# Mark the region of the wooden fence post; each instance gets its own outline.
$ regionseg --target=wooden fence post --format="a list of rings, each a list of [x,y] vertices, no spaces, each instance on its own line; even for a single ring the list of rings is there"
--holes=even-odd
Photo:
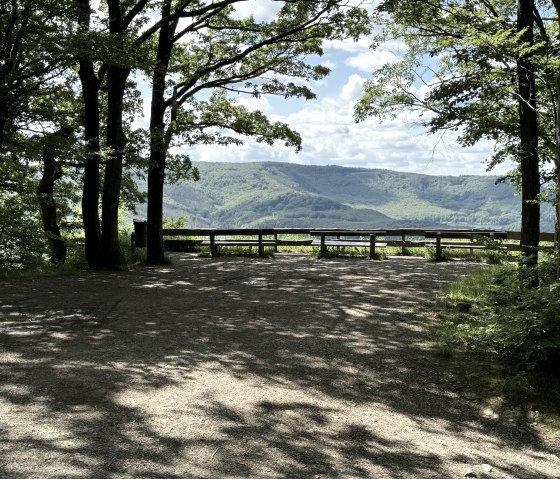
[[[262,230],[259,230],[258,239],[258,254],[260,257],[264,256],[264,250],[263,237]]]
[[[215,235],[214,233],[210,233],[210,252],[212,256],[216,256],[217,252],[217,248],[215,242]]]
[[[375,259],[376,255],[376,236],[375,234],[371,234],[370,237],[370,259]]]
[[[436,234],[436,260],[442,260],[443,258],[441,243],[441,232],[438,231]]]
[[[321,234],[320,254],[320,257],[322,257],[326,255],[326,248],[325,235],[323,234]]]

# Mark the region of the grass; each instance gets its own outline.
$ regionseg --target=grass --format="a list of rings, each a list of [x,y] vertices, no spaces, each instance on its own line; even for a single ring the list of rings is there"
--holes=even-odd
[[[66,262],[54,264],[48,262],[48,258],[44,258],[31,267],[23,268],[0,269],[0,279],[14,280],[38,278],[43,277],[48,277],[71,276],[77,274],[88,268],[83,251],[83,243],[80,241],[70,241],[67,245],[68,248]]]
[[[500,312],[493,303],[492,292],[499,288],[511,288],[509,282],[501,283],[501,278],[516,278],[518,275],[517,266],[507,265],[482,267],[471,274],[443,287],[439,295],[431,315],[433,320],[430,332],[435,343],[435,354],[460,361],[464,358],[470,362],[483,361],[492,366],[481,367],[477,377],[473,376],[470,388],[479,391],[483,390],[487,397],[500,398],[500,403],[507,407],[513,407],[531,420],[537,420],[553,429],[560,429],[560,375],[537,369],[520,369],[516,360],[511,355],[511,351],[505,356],[496,346],[504,339],[492,328],[503,327],[508,318],[499,317]]]
[[[443,253],[445,261],[455,259],[492,264],[501,264],[513,259],[512,255],[492,250],[475,249],[472,253],[467,249],[445,249]],[[421,247],[405,248],[403,254],[403,248],[396,246],[389,246],[384,248],[378,247],[375,259],[386,259],[390,256],[409,256],[424,257],[429,260],[435,260],[435,248],[429,247]],[[334,247],[330,246],[325,257],[330,258],[338,257],[369,258],[369,247]],[[223,256],[255,256],[259,254],[257,248],[228,246],[220,249],[219,254]],[[280,253],[284,252],[309,254],[315,257],[320,257],[318,246],[299,246],[281,245],[277,247]],[[202,246],[197,250],[205,257],[210,255],[208,246]],[[266,255],[273,256],[272,246],[265,246]],[[302,239],[293,237],[283,239]],[[248,237],[247,239],[254,239],[254,237]]]

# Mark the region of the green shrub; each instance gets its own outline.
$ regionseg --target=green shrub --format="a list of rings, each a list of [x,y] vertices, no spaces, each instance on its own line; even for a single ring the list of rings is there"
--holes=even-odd
[[[498,277],[489,294],[489,300],[492,307],[492,313],[486,335],[489,342],[499,354],[519,367],[526,370],[537,369],[552,369],[560,360],[560,283],[556,282],[549,284],[545,283],[538,288],[523,288],[519,286],[518,274],[511,278]]]
[[[552,371],[560,361],[560,283],[555,280],[555,263],[553,258],[545,258],[536,270],[529,271],[524,267],[503,266],[483,270],[450,286],[445,289],[443,299],[445,306],[439,315],[441,320],[436,331],[440,349],[448,349],[450,344],[462,344],[472,349],[495,353],[516,369],[526,371]],[[541,283],[539,288],[527,288],[522,285],[523,278],[529,275],[538,275]]]
[[[42,229],[37,208],[33,201],[33,196],[0,193],[0,271],[5,273],[9,271],[34,269],[44,267],[48,262],[48,252],[46,240]]]

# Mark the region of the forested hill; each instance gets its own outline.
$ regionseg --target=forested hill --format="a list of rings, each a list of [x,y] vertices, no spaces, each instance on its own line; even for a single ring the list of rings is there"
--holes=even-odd
[[[519,228],[520,200],[514,193],[514,188],[506,184],[495,184],[496,177],[482,176],[431,176],[382,170],[333,166],[307,166],[284,163],[213,163],[201,162],[196,164],[201,174],[201,181],[165,186],[164,215],[173,218],[186,214],[190,227],[353,227],[357,228],[380,227],[403,227],[470,226],[474,227]],[[546,231],[552,229],[552,216],[548,207],[543,219]]]

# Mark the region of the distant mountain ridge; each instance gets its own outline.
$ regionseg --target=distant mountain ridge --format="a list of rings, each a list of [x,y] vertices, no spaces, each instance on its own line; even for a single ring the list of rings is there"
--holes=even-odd
[[[174,185],[165,185],[164,215],[173,218],[184,215],[189,217],[189,227],[326,227],[349,228],[432,227],[484,227],[500,229],[519,229],[520,217],[520,199],[510,184],[495,184],[497,176],[433,176],[384,170],[335,166],[312,166],[270,162],[238,163],[219,163],[197,162],[202,180]],[[551,231],[553,226],[552,209],[544,207],[542,216],[543,230]]]

